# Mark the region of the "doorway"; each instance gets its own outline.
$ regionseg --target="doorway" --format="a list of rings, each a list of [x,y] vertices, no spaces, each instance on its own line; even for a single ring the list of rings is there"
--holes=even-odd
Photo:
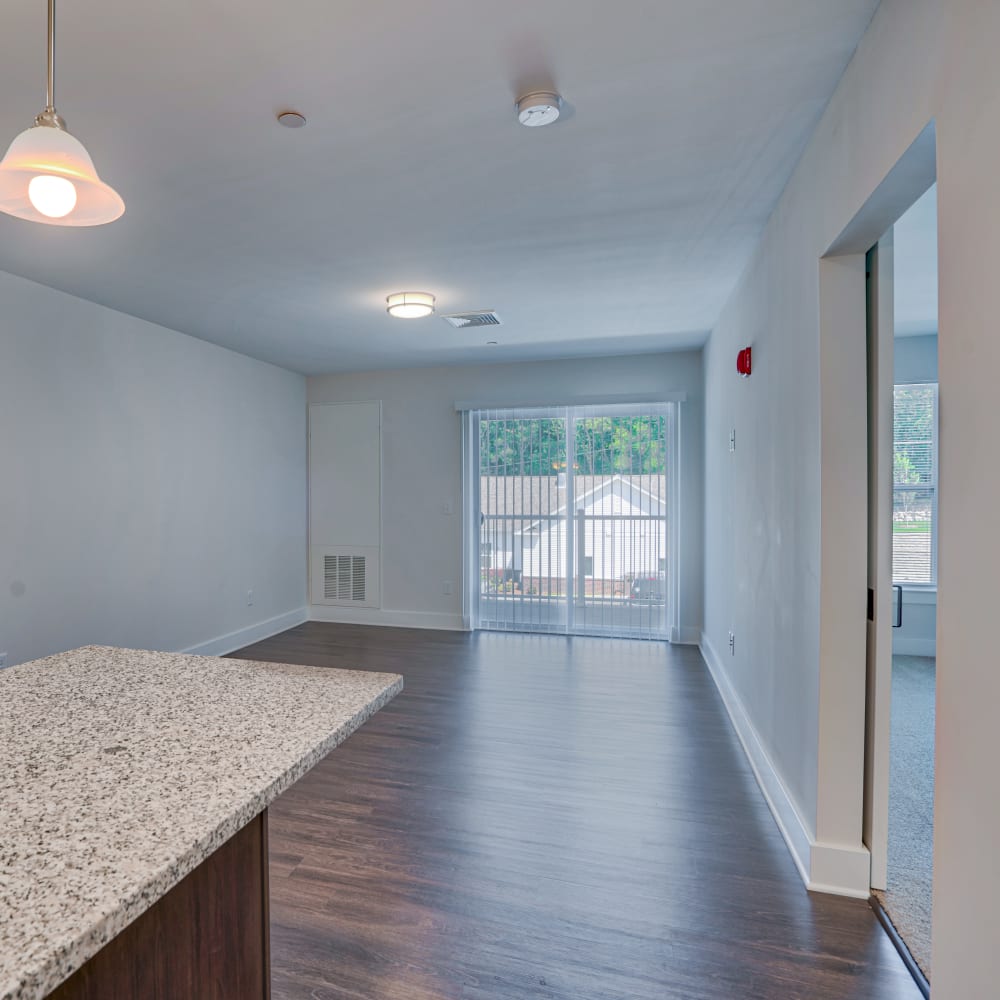
[[[886,885],[873,887],[875,894],[924,975],[930,979],[936,657],[938,458],[937,273],[936,190],[934,186],[899,219],[893,231],[893,453],[892,572],[894,599],[889,757],[889,804]]]
[[[934,185],[936,172],[936,132],[930,121],[828,247],[819,262],[820,439],[820,536],[819,729],[815,839],[806,855],[811,885],[874,900],[871,889],[887,878],[889,795],[893,601],[892,564],[894,345],[891,230],[909,208]],[[919,970],[900,940],[898,947],[917,978]],[[858,463],[866,452],[871,467],[867,478]],[[868,277],[868,351],[866,356],[866,270]]]
[[[544,407],[471,411],[465,463],[475,472],[465,477],[474,503],[467,504],[466,551],[477,554],[467,587],[474,628],[651,639],[667,639],[675,605],[670,491],[675,487],[675,403]]]

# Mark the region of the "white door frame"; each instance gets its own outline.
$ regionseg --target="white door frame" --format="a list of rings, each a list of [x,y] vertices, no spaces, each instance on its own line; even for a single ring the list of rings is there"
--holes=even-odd
[[[887,888],[892,660],[892,542],[894,418],[893,413],[894,383],[893,237],[891,229],[868,254],[867,304],[868,320],[868,566],[869,612],[867,626],[865,752],[865,793],[863,811],[863,842],[871,854],[871,888]]]
[[[811,887],[867,898],[871,887],[871,854],[864,842],[867,698],[866,642],[867,632],[868,507],[866,467],[867,439],[867,368],[865,300],[865,253],[936,180],[936,129],[931,121],[863,204],[856,207],[819,262],[820,444],[821,451],[819,572],[820,578],[819,698],[816,814],[809,861]]]

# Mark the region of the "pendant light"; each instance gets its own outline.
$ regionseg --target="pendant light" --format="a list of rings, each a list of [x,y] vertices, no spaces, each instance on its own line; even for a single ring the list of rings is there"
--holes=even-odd
[[[124,213],[125,205],[118,193],[99,178],[93,163],[83,144],[68,132],[54,104],[55,0],[48,0],[47,96],[45,109],[36,117],[34,126],[21,133],[14,139],[0,164],[0,211],[25,220],[60,226],[93,226],[113,222]]]

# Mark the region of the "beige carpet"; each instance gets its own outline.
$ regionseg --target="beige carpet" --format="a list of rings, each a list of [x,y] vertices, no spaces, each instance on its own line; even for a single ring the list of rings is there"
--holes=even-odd
[[[890,788],[888,866],[888,889],[875,894],[924,975],[931,980],[931,897],[933,830],[935,685],[935,659],[925,657],[893,656],[892,707],[890,734]]]

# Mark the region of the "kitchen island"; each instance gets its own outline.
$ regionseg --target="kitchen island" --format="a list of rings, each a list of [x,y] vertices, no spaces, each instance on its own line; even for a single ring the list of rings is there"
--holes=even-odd
[[[267,841],[266,808],[271,802],[403,688],[399,675],[297,666],[103,647],[87,647],[0,671],[0,1000],[167,998],[243,1000],[269,996]]]

